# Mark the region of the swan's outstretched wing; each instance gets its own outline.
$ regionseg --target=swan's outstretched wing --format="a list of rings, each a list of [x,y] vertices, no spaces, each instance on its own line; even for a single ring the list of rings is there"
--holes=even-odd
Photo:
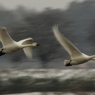
[[[52,27],[53,29],[54,34],[57,39],[60,43],[67,51],[71,56],[71,58],[74,58],[82,54],[81,53],[69,40],[65,37],[64,38],[64,34],[63,36],[58,29],[58,26],[56,25]]]
[[[27,47],[23,48],[24,52],[28,58],[32,58],[32,47]],[[32,44],[33,40],[32,38],[29,38],[25,39],[18,42],[23,45]]]
[[[6,46],[12,44],[14,42],[12,38],[10,36],[5,27],[0,27],[0,41],[2,42],[3,46]]]

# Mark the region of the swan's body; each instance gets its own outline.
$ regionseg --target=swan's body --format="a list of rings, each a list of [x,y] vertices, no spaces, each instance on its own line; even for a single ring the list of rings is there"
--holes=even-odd
[[[2,42],[3,46],[0,50],[0,56],[2,56],[4,54],[13,53],[23,48],[23,49],[25,53],[28,58],[32,58],[32,48],[33,46],[37,46],[40,44],[36,43],[31,42],[34,40],[32,38],[28,38],[17,42],[12,39],[8,33],[5,27],[0,27],[0,41]]]
[[[63,36],[58,29],[58,26],[54,25],[56,26],[53,26],[53,31],[55,36],[59,42],[64,48],[65,50],[66,48],[66,51],[70,54],[71,58],[71,60],[65,60],[64,62],[65,66],[69,66],[81,64],[91,60],[94,60],[95,56],[95,55],[89,56],[83,53],[77,48],[65,37],[64,38],[64,34]]]

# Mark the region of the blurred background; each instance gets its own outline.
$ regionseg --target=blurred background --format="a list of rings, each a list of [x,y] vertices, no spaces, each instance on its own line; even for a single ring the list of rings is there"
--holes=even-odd
[[[95,32],[94,33],[95,25],[95,14],[94,10],[95,6],[95,1],[93,0],[61,0],[57,1],[51,0],[50,1],[42,0],[37,1],[37,0],[34,1],[30,0],[23,2],[23,0],[7,0],[9,1],[4,0],[0,0],[0,26],[5,26],[10,34],[14,40],[18,41],[25,38],[30,37],[31,37],[35,40],[33,41],[42,44],[38,47],[34,48],[33,54],[33,58],[32,60],[28,60],[22,50],[13,54],[1,56],[0,59],[0,68],[10,68],[14,67],[21,68],[64,68],[64,67],[63,63],[64,59],[70,59],[69,55],[62,47],[57,41],[53,34],[52,30],[52,26],[56,24],[60,25],[59,26],[59,30],[75,45],[83,52],[89,55],[95,54],[95,46],[94,42],[95,38],[94,36]],[[82,67],[89,68],[94,68],[95,64],[92,62],[88,63],[77,66],[73,66],[69,68],[78,68]],[[2,43],[1,46],[2,48]]]
[[[14,40],[18,41],[25,38],[32,37],[34,42],[38,42],[41,46],[33,48],[33,59],[30,60],[26,58],[26,57],[23,51],[21,50],[17,52],[12,54],[8,54],[1,56],[0,57],[0,93],[2,94],[28,92],[39,91],[50,91],[75,92],[78,94],[65,94],[59,93],[53,95],[90,95],[90,93],[89,94],[87,93],[81,94],[78,92],[85,92],[90,91],[88,92],[94,92],[95,90],[95,76],[94,74],[95,62],[88,62],[84,64],[78,65],[77,66],[65,67],[63,63],[65,59],[70,59],[69,55],[62,47],[57,41],[53,34],[52,30],[52,26],[56,24],[58,24],[59,28],[60,31],[76,46],[83,52],[86,54],[91,55],[95,54],[95,4],[95,0],[55,0],[29,0],[25,1],[21,0],[0,0],[0,26],[4,26],[8,29],[7,30],[11,36]],[[61,77],[63,77],[67,79],[63,81]],[[0,42],[0,47],[2,47],[2,45]],[[46,92],[42,94],[46,95]],[[90,77],[86,77],[86,76],[86,75]],[[75,77],[73,76],[77,76],[77,78]],[[74,89],[70,88],[74,87]],[[82,76],[79,75],[82,74]],[[88,75],[90,74],[91,76]],[[35,94],[38,95],[40,94]]]

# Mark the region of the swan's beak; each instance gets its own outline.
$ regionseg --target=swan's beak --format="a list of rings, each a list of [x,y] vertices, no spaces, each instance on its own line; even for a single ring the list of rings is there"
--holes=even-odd
[[[35,46],[37,46],[41,45],[37,43],[37,45]]]

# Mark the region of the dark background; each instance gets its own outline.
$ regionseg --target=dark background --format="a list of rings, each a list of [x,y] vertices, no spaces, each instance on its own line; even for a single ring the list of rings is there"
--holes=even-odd
[[[35,40],[33,41],[42,44],[38,47],[35,47],[33,53],[33,59],[30,60],[26,58],[26,57],[22,50],[19,51],[13,54],[7,54],[0,57],[0,68],[11,68],[15,67],[20,68],[65,68],[63,63],[64,59],[70,59],[70,57],[69,55],[62,47],[57,41],[53,34],[52,30],[52,26],[56,24],[60,25],[59,26],[59,30],[76,46],[84,53],[88,54],[89,55],[95,54],[95,0],[87,0],[83,2],[78,2],[74,1],[70,4],[69,8],[65,10],[61,9],[53,9],[49,7],[50,8],[45,8],[43,11],[39,12],[37,10],[33,9],[29,10],[25,7],[23,6],[19,6],[14,10],[8,10],[2,6],[0,6],[0,26],[5,26],[7,29],[9,33],[14,40],[18,41],[25,38],[31,37]],[[95,67],[95,63],[93,62],[87,62],[87,63],[81,65],[70,67],[67,68],[93,68]],[[2,47],[2,43],[0,46]]]

